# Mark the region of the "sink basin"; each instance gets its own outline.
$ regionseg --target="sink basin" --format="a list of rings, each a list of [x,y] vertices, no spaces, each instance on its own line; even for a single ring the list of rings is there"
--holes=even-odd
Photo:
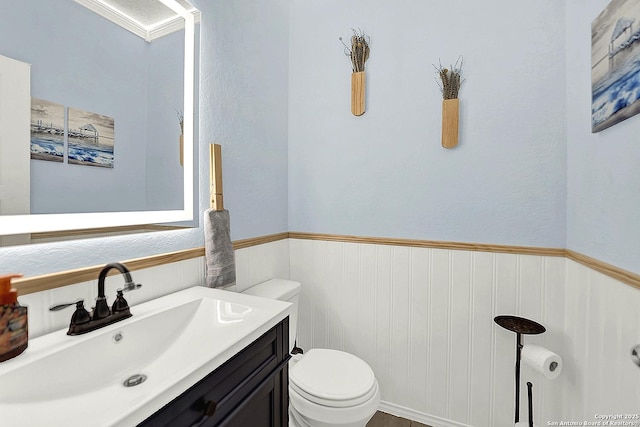
[[[28,348],[22,355],[0,364],[0,411],[5,424],[13,426],[70,426],[75,425],[118,426],[135,425],[172,400],[290,314],[290,304],[237,293],[201,287],[194,287],[133,307],[133,317],[80,336],[69,336],[62,330],[31,340]]]

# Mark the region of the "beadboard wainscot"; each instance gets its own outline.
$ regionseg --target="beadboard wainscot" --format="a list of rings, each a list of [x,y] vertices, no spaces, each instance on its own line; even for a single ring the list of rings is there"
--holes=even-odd
[[[536,320],[548,329],[543,335],[525,337],[525,343],[542,345],[562,356],[565,370],[556,380],[548,380],[523,363],[521,381],[534,383],[534,418],[539,426],[553,421],[592,420],[595,413],[636,411],[640,397],[640,372],[630,359],[631,347],[640,343],[640,276],[566,249],[525,247],[300,233],[291,232],[290,237],[290,278],[303,284],[300,302],[299,344],[302,348],[327,347],[348,351],[362,358],[372,366],[380,383],[382,395],[380,410],[437,427],[462,426],[484,427],[509,426],[513,423],[514,335],[498,327],[492,320],[498,314],[513,314]],[[521,385],[521,419],[526,419],[526,386]]]

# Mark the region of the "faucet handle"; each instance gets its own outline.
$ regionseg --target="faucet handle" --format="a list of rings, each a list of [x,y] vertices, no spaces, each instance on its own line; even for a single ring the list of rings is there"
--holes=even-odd
[[[91,320],[91,316],[89,312],[85,308],[83,304],[83,299],[76,303],[76,309],[72,316],[70,323],[70,326],[83,324],[87,323]]]
[[[59,311],[73,305],[76,305],[76,307],[83,307],[84,301],[84,299],[79,299],[75,301],[68,303],[55,304],[51,306],[50,306],[49,310],[52,311]]]
[[[79,299],[75,301],[76,302],[59,304],[51,306],[49,310],[52,311],[59,311],[75,304],[76,305],[76,309],[72,316],[70,323],[70,328],[74,326],[86,323],[90,321],[91,319],[90,313],[84,308],[84,299]]]
[[[128,302],[124,299],[123,294],[123,290],[118,288],[117,292],[117,296],[113,304],[111,309],[112,313],[124,312],[129,310]]]

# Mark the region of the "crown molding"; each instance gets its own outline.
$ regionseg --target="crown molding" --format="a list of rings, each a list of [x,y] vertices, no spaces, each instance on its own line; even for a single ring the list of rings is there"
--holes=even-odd
[[[148,31],[137,22],[107,6],[99,0],[73,0],[77,3],[121,27],[148,41]]]
[[[161,37],[183,29],[185,25],[184,19],[179,16],[165,21],[152,28],[145,27],[136,21],[112,8],[107,6],[101,0],[73,0],[77,3],[83,6],[97,14],[149,42]],[[191,12],[194,17],[194,23],[198,24],[201,19],[201,12],[194,8]]]

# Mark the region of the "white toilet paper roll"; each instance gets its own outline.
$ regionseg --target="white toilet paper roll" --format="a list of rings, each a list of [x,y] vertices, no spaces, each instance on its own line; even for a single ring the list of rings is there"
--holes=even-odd
[[[523,362],[530,366],[535,370],[541,373],[546,377],[550,379],[554,379],[560,375],[562,368],[562,360],[560,356],[541,346],[535,345],[525,345],[522,349],[521,357]]]

